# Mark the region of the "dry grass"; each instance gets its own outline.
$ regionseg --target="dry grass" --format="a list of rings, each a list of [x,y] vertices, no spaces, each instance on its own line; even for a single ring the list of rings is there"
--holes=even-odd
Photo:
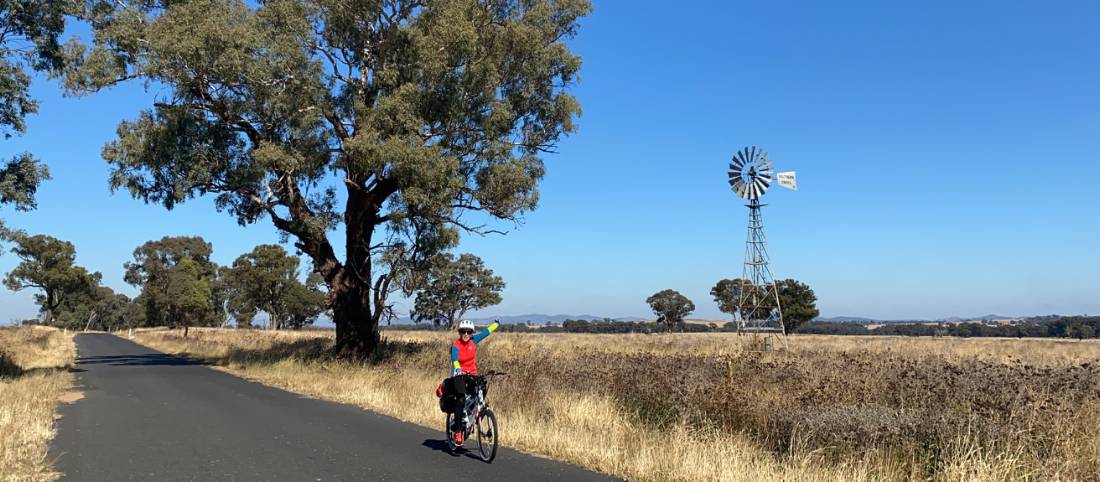
[[[60,330],[41,327],[22,327],[18,328],[0,328],[0,480],[54,480],[59,474],[52,471],[47,455],[47,447],[55,432],[55,416],[57,400],[72,383],[72,376],[66,369],[73,363],[75,352],[71,337],[63,335]]]
[[[1045,340],[974,340],[920,338],[793,336],[788,351],[761,353],[751,350],[747,338],[729,334],[597,335],[546,334],[498,334],[485,341],[480,366],[508,371],[510,376],[493,384],[490,398],[500,417],[504,444],[635,480],[1100,480],[1100,428],[1094,422],[1100,414],[1100,343]],[[138,332],[136,340],[163,350],[203,358],[243,376],[310,396],[351,403],[436,429],[443,421],[432,392],[447,370],[447,333],[390,332],[383,356],[364,365],[330,360],[324,356],[332,335],[324,332],[282,333],[194,329],[189,340],[167,331]]]

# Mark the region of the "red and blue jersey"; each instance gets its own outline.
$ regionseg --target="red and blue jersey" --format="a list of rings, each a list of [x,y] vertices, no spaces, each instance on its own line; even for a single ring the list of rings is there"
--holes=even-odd
[[[454,341],[451,348],[452,376],[463,374],[477,374],[476,357],[476,347],[478,343],[487,337],[498,328],[499,324],[494,322],[481,331],[473,335],[469,341],[464,341],[460,338]]]

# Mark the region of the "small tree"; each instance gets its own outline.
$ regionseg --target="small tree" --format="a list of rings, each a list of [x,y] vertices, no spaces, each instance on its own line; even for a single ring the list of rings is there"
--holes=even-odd
[[[178,302],[168,290],[179,288],[171,286],[169,276],[182,260],[187,259],[197,274],[206,284],[209,289],[200,291],[210,294],[203,310],[194,310],[189,306],[187,324],[195,326],[218,326],[225,322],[225,289],[218,280],[218,266],[210,260],[212,245],[199,237],[165,237],[159,240],[147,242],[135,249],[133,262],[126,263],[125,282],[141,287],[141,296],[146,308],[146,324],[153,326],[178,326],[179,318],[173,319],[172,309],[178,309]]]
[[[456,259],[450,254],[436,256],[422,288],[417,295],[411,315],[416,322],[428,320],[436,325],[451,328],[470,310],[476,310],[501,303],[500,293],[506,285],[501,277],[494,275],[492,270],[485,267],[483,261],[477,256],[470,254],[462,254]]]
[[[168,270],[163,280],[163,299],[158,303],[165,312],[166,320],[171,327],[183,327],[185,338],[194,320],[205,320],[209,312],[209,304],[212,294],[211,280],[203,274],[199,264],[188,257],[184,257]]]
[[[746,280],[739,279],[723,279],[717,282],[710,292],[718,306],[720,311],[734,316],[740,310],[738,305],[743,291],[752,287]]]
[[[127,296],[115,293],[111,288],[98,285],[99,277],[89,279],[90,284],[88,288],[68,297],[62,304],[58,311],[57,320],[57,325],[75,329],[94,329],[107,331],[127,326],[126,309],[130,302]]]
[[[128,302],[124,308],[123,317],[125,327],[128,328],[148,326],[146,315],[146,304],[143,297],[140,295]]]
[[[100,273],[89,274],[83,267],[74,266],[75,256],[75,249],[72,243],[45,235],[27,235],[20,233],[15,233],[10,237],[16,245],[10,250],[22,260],[4,279],[5,286],[14,291],[30,288],[42,291],[34,296],[43,316],[43,323],[52,325],[56,323],[57,312],[67,298],[94,288],[98,284]]]
[[[817,317],[819,313],[816,307],[816,297],[813,291],[805,284],[793,279],[785,279],[776,282],[776,288],[781,309],[786,332],[789,333],[808,321]],[[738,306],[742,299],[748,299],[753,290],[757,291],[757,296],[764,296],[763,291],[746,280],[740,279],[722,279],[711,289],[710,293],[722,312],[734,315],[740,310],[743,318],[762,317],[768,313],[745,313],[752,310],[750,306]],[[766,303],[760,309],[767,309]]]
[[[793,279],[784,279],[775,283],[782,311],[784,326],[787,333],[792,332],[805,323],[819,316],[819,311],[816,305],[816,295],[808,285]]]
[[[305,283],[294,283],[286,295],[283,310],[285,314],[285,326],[294,329],[300,329],[307,325],[312,325],[320,315],[327,310],[326,294],[323,288],[323,281],[320,276],[315,273],[310,273]]]
[[[228,291],[229,305],[232,314],[238,323],[248,325],[257,312],[263,310],[268,316],[270,329],[279,329],[284,316],[282,305],[292,285],[297,282],[298,259],[288,254],[282,247],[275,245],[261,245],[254,248],[251,252],[240,255],[224,273],[224,280]]]
[[[767,316],[768,303],[754,303],[750,300],[763,298],[766,294],[764,290],[747,280],[739,279],[722,279],[711,289],[710,293],[719,306],[719,310],[730,315],[735,315],[740,312],[742,318],[759,318]],[[742,301],[746,304],[741,305]]]
[[[298,258],[290,255],[281,247],[276,245],[261,245],[238,257],[230,268],[224,270],[224,282],[228,292],[230,313],[235,319],[239,327],[247,327],[258,311],[264,311],[269,316],[269,328],[276,329],[291,326],[298,328],[313,321],[324,309],[324,293],[319,290],[317,277],[311,277],[309,287],[299,281]]]
[[[658,316],[657,322],[667,324],[670,331],[675,324],[682,323],[684,318],[695,310],[695,306],[689,299],[678,292],[670,289],[666,289],[651,296],[646,300],[655,314]]]

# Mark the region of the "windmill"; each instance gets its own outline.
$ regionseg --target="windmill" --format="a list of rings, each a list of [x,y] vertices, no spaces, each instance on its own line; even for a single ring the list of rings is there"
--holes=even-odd
[[[736,153],[729,164],[729,185],[737,195],[749,201],[749,219],[742,279],[742,283],[738,288],[738,310],[735,316],[739,332],[766,333],[779,333],[786,335],[778,293],[771,271],[764,226],[762,219],[760,198],[776,180],[782,187],[797,190],[795,172],[783,172],[776,174],[766,152],[756,146],[744,148]]]

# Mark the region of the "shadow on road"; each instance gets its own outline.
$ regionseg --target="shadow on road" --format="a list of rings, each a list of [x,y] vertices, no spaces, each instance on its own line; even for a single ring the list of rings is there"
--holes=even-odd
[[[448,442],[446,440],[426,439],[422,444],[422,446],[427,447],[433,450],[442,452],[452,456],[456,457],[460,455],[460,453],[456,453],[451,450]]]
[[[193,365],[198,363],[193,361],[164,354],[148,354],[144,355],[131,355],[97,356],[81,357],[77,358],[77,365],[92,365],[99,364],[129,366],[173,365]]]

